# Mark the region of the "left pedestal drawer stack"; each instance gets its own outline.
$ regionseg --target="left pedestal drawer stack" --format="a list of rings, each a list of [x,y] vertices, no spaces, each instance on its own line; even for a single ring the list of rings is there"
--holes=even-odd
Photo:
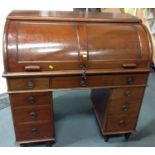
[[[28,79],[23,79],[23,84],[21,79],[14,79],[8,80],[8,83],[10,87],[9,95],[11,106],[14,125],[16,138],[16,142],[20,144],[23,144],[33,142],[55,141],[54,134],[54,126],[53,113],[52,94],[51,92],[41,91],[41,89],[36,90],[38,89],[37,88],[47,87],[48,90],[48,80],[44,79],[34,78],[35,79],[30,79],[26,78]],[[21,84],[22,85],[21,90],[17,89],[13,89],[20,86]],[[17,85],[11,83],[15,81]],[[25,83],[25,82],[30,85],[27,87],[24,86],[28,86]],[[19,85],[16,82],[19,80]],[[45,83],[45,85],[44,86],[41,84]],[[30,86],[31,83],[31,88]]]

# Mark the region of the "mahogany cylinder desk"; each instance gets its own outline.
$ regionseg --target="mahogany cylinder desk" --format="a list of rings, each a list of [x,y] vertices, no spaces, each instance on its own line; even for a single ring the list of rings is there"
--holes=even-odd
[[[4,54],[4,62],[5,70],[3,76],[7,79],[8,91],[10,101],[16,138],[16,143],[23,144],[34,142],[55,141],[54,130],[54,115],[52,103],[52,92],[55,90],[80,89],[91,89],[91,97],[95,114],[106,142],[111,135],[124,135],[127,140],[130,134],[136,129],[136,125],[150,69],[152,53],[152,45],[150,36],[148,31],[140,19],[126,14],[102,13],[65,12],[64,12],[40,11],[13,11],[7,16],[4,32],[4,46],[3,50]]]

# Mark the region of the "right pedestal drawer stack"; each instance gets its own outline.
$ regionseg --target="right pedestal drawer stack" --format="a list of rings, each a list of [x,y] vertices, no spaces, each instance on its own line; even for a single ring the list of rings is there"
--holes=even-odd
[[[138,81],[138,79],[135,80],[133,79],[133,82],[129,82],[127,86],[122,86],[122,85],[115,88],[103,89],[95,89],[91,91],[91,97],[96,115],[98,121],[103,135],[105,139],[105,141],[108,141],[109,137],[112,136],[116,135],[121,134],[125,135],[125,138],[128,139],[131,133],[135,130],[139,113],[142,101],[144,94],[146,82],[147,79],[145,79],[141,80],[141,84],[139,83],[138,82],[138,86],[134,81]]]

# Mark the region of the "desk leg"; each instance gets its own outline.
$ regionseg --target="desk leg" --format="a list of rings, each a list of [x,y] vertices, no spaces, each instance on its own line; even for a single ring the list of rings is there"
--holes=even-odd
[[[110,137],[106,135],[102,136],[104,137],[104,141],[107,142],[108,142]]]
[[[126,133],[124,136],[126,141],[127,140],[130,138],[131,134],[132,133]]]
[[[108,101],[111,93],[111,89],[95,89],[91,91],[91,98],[93,105],[93,106],[97,120],[99,124],[101,131],[102,134],[106,142],[107,140],[108,142],[109,137],[106,135],[105,137],[104,132],[104,130],[106,122],[107,112]]]

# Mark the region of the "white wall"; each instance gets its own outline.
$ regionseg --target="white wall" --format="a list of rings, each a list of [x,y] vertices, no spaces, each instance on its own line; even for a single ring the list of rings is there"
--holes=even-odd
[[[5,21],[6,16],[13,10],[61,10],[65,11],[69,10],[73,10],[73,8],[69,8],[69,5],[65,5],[58,0],[56,1],[58,2],[53,5],[53,0],[19,0],[3,0],[2,2],[1,0],[0,11],[0,93],[2,93],[6,92],[7,88],[5,79],[3,77],[2,79],[3,67],[3,54],[2,44],[3,36],[3,32]]]

